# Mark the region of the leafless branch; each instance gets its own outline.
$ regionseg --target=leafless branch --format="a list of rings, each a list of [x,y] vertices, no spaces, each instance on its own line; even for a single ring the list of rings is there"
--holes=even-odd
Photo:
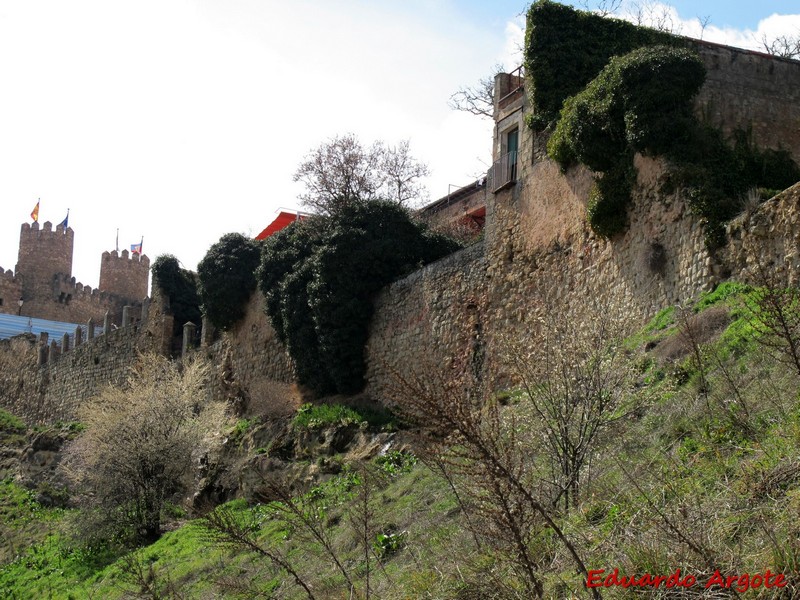
[[[477,84],[470,86],[463,86],[450,97],[448,104],[452,109],[469,113],[481,117],[494,118],[494,88],[495,76],[504,71],[504,67],[498,64],[494,66],[490,75],[480,79]]]

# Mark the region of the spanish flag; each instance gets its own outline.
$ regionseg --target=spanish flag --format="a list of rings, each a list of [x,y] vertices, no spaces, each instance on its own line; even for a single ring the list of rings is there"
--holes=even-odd
[[[31,213],[31,217],[34,222],[38,222],[39,211],[40,201],[37,201],[37,203]]]

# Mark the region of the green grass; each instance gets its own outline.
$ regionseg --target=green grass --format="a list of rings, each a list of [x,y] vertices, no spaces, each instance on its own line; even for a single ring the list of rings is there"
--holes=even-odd
[[[730,283],[699,299],[698,311],[725,305],[734,318],[719,338],[704,347],[709,390],[699,391],[696,368],[684,358],[660,368],[656,378],[653,356],[639,343],[630,358],[641,362],[641,384],[634,393],[647,395],[642,409],[616,420],[604,434],[582,479],[581,501],[567,513],[553,514],[566,535],[577,542],[587,567],[669,575],[679,565],[697,564],[697,553],[679,538],[677,530],[710,551],[728,573],[782,571],[797,580],[800,567],[797,515],[800,508],[800,423],[796,374],[771,360],[753,340],[742,302],[755,290]],[[493,546],[492,529],[478,548],[448,483],[409,453],[393,451],[372,461],[377,485],[370,502],[374,515],[368,546],[375,551],[372,578],[374,596],[389,600],[414,598],[494,597],[501,584],[519,592],[521,580],[508,553]],[[124,598],[140,592],[124,561],[105,548],[86,549],[72,543],[59,527],[72,513],[41,508],[31,493],[8,481],[0,483],[0,534],[15,541],[14,553],[0,569],[0,598]],[[224,577],[253,582],[261,592],[275,591],[290,599],[304,597],[288,576],[254,553],[213,545],[193,521],[132,554],[136,563],[151,571],[163,596],[171,584],[188,598],[235,597],[220,591]],[[323,599],[347,597],[346,585],[317,540],[279,519],[275,504],[251,505],[238,499],[224,506],[250,527],[258,543],[282,552]],[[365,481],[360,471],[344,463],[340,474],[297,494],[299,504],[319,516],[338,555],[360,586],[366,569],[353,522]],[[565,547],[545,527],[532,538],[531,553],[538,558],[548,597],[581,596],[581,580]],[[361,411],[340,405],[304,406],[294,422],[300,427],[367,422]],[[543,452],[532,435],[521,462],[535,489],[548,475]],[[673,308],[659,312],[637,335],[642,340],[675,335]],[[512,393],[504,397],[503,410],[521,410]],[[244,435],[253,424],[243,420],[233,429]],[[743,596],[761,600],[770,596],[751,592]],[[486,496],[474,495],[468,499],[481,503]],[[710,360],[719,351],[722,363]],[[719,364],[730,370],[725,377]]]
[[[344,425],[359,424],[367,421],[364,417],[353,409],[340,404],[330,404],[314,405],[307,403],[300,407],[293,423],[298,427],[309,429],[315,429],[335,425]]]
[[[26,425],[22,420],[5,410],[0,408],[0,432],[18,433],[22,433],[26,431]]]

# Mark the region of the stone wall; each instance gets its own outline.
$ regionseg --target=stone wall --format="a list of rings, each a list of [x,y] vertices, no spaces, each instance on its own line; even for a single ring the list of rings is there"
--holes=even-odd
[[[432,365],[449,373],[477,375],[482,371],[485,358],[484,345],[487,305],[487,288],[485,247],[483,242],[479,242],[456,253],[431,264],[392,284],[383,290],[375,300],[375,312],[371,324],[369,341],[365,350],[367,365],[367,391],[373,398],[384,399],[394,382],[393,371],[404,374],[423,373]]]
[[[800,163],[800,61],[780,58],[746,50],[696,40],[692,40],[707,69],[706,80],[696,101],[697,112],[701,117],[728,134],[737,128],[751,133],[754,141],[762,148],[784,149],[790,151],[795,161]]]
[[[0,314],[17,314],[19,310],[18,300],[22,297],[22,290],[21,283],[14,275],[13,271],[9,270],[4,271],[0,266]]]
[[[659,197],[656,184],[663,167],[658,161],[636,157],[639,179],[627,232],[611,241],[596,238],[585,223],[585,198],[591,178],[580,170],[565,176],[551,163],[541,162],[532,172],[536,175],[493,197],[486,241],[430,265],[387,287],[378,297],[366,354],[368,365],[368,393],[378,400],[386,399],[397,374],[428,373],[432,367],[448,373],[482,377],[491,389],[501,389],[515,380],[504,357],[508,343],[536,345],[541,318],[547,315],[571,322],[579,329],[599,312],[623,314],[630,327],[639,327],[660,310],[671,305],[686,305],[727,278],[751,279],[758,264],[788,283],[800,283],[800,183],[729,224],[730,244],[713,256],[705,248],[702,227],[678,196]],[[563,207],[556,218],[565,227],[548,228],[541,204]]]
[[[730,244],[712,258],[704,248],[701,226],[685,209],[680,197],[660,198],[656,193],[660,163],[638,157],[639,184],[631,211],[629,232],[611,241],[596,239],[585,224],[583,201],[589,175],[578,170],[566,176],[545,161],[535,166],[534,176],[493,197],[486,240],[444,258],[388,286],[377,297],[370,338],[365,350],[369,396],[386,401],[395,382],[394,372],[408,375],[429,373],[434,367],[446,375],[465,375],[500,390],[514,381],[503,355],[508,343],[536,344],[539,318],[546,313],[582,326],[596,310],[624,312],[636,326],[667,305],[686,303],[727,277],[748,278],[759,264],[794,285],[800,278],[800,184],[744,214],[729,225]],[[38,365],[43,349],[38,341],[26,335],[0,343],[0,403],[33,424],[76,419],[78,407],[107,384],[122,382],[139,354],[149,351],[169,356],[172,322],[157,294],[140,320],[90,340],[62,354],[57,352],[43,365]],[[244,318],[234,329],[198,350],[216,366],[215,391],[216,397],[263,407],[265,412],[278,413],[293,409],[297,399],[287,391],[294,377],[291,361],[264,313],[262,295],[254,293]],[[549,242],[543,233],[541,203],[564,207],[558,219],[567,226],[554,229]]]
[[[139,297],[135,301],[82,284],[73,277],[61,274],[52,274],[46,285],[38,286],[37,291],[33,296],[23,296],[25,299],[21,315],[69,323],[83,323],[92,318],[97,323],[102,322],[107,311],[113,324],[121,325],[122,310],[125,305],[140,305],[145,296]],[[5,307],[9,309],[3,312],[16,314],[14,307]]]
[[[725,274],[730,273],[743,280],[751,280],[758,283],[762,276],[762,271],[778,285],[800,286],[800,182],[775,197],[747,211],[729,224],[727,228],[729,243],[720,254],[720,260],[725,269]]]
[[[118,257],[116,252],[103,254],[100,277],[100,289],[94,289],[77,281],[71,274],[74,239],[73,228],[64,228],[60,224],[53,229],[52,223],[46,222],[40,227],[39,223],[21,225],[18,261],[14,272],[0,270],[0,313],[17,314],[19,310],[18,299],[23,299],[21,315],[70,323],[83,323],[91,319],[100,323],[109,312],[113,323],[121,325],[123,307],[127,305],[139,305],[147,295],[149,271],[149,259],[145,256],[129,258],[126,250]]]
[[[128,311],[130,322],[122,327],[109,326],[106,332],[65,351],[55,345],[57,341],[25,335],[0,342],[0,404],[32,424],[43,424],[77,419],[79,407],[109,384],[120,384],[126,379],[130,369],[140,355],[150,353],[168,355],[173,318],[165,313],[161,302],[156,298],[152,303],[148,302],[142,311]]]
[[[262,397],[271,393],[271,384],[275,382],[286,384],[294,383],[294,371],[292,362],[286,349],[279,339],[264,310],[264,297],[257,291],[252,294],[247,307],[245,317],[228,332],[223,332],[216,341],[204,347],[203,351],[218,368],[217,394],[235,401],[247,404],[251,402],[260,403]],[[209,328],[204,323],[204,332]]]
[[[126,249],[119,254],[115,251],[111,252],[103,252],[101,259],[101,264],[99,280],[99,289],[124,298],[140,300],[148,296],[148,285],[150,262],[148,257],[137,253],[130,255]]]

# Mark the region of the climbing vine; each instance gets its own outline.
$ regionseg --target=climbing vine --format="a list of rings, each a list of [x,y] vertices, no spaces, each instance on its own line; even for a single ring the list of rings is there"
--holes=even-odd
[[[536,130],[553,130],[547,145],[548,155],[564,169],[580,162],[596,173],[595,185],[589,195],[588,220],[596,234],[608,238],[626,229],[627,209],[636,179],[633,158],[636,153],[667,158],[669,168],[661,190],[666,194],[680,189],[690,209],[702,219],[708,248],[713,249],[724,243],[724,223],[738,213],[749,188],[782,190],[800,179],[800,170],[787,151],[758,149],[746,132],[736,132],[729,143],[718,130],[698,121],[693,112],[693,100],[705,80],[705,67],[697,54],[688,49],[688,39],[583,12],[546,0],[538,0],[529,10],[526,37],[526,63],[533,114],[527,123]]]
[[[364,350],[373,309],[373,295],[391,281],[458,248],[458,244],[449,238],[433,233],[411,218],[405,209],[395,203],[374,201],[349,205],[330,217],[319,217],[294,224],[265,241],[258,275],[260,288],[266,297],[266,310],[279,336],[285,343],[294,361],[298,380],[320,394],[357,392],[363,387],[365,370]]]

